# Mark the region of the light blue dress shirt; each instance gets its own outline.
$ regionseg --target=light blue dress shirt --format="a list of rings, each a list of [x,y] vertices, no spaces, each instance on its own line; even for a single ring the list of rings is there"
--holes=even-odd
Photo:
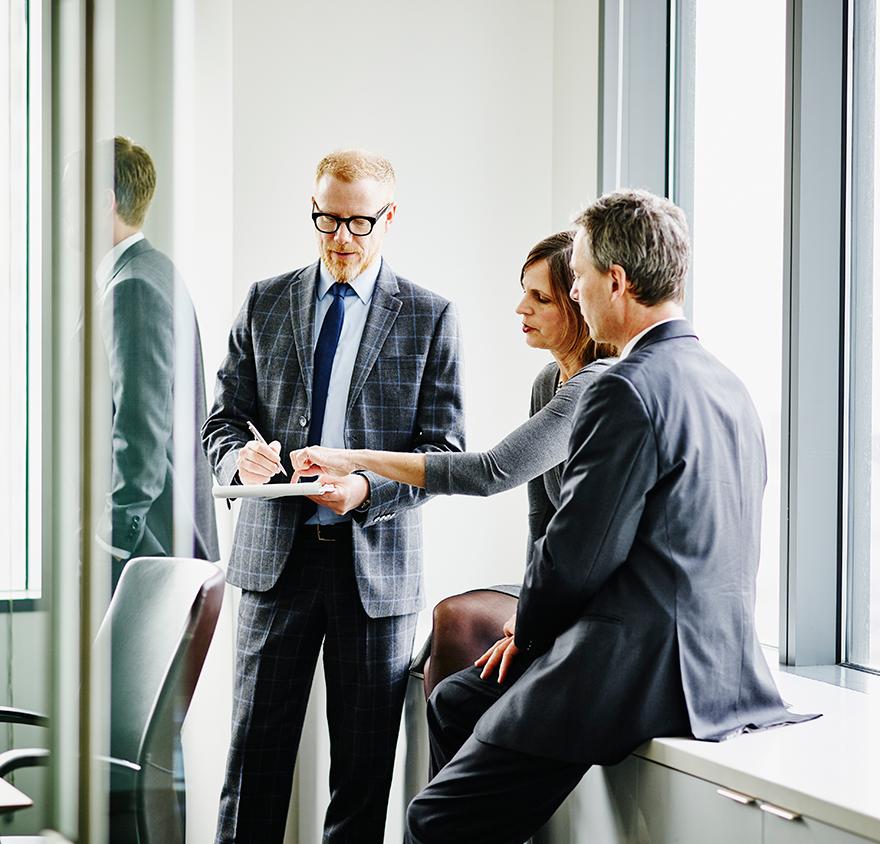
[[[346,448],[345,435],[346,409],[354,366],[376,282],[381,266],[381,256],[379,256],[349,284],[356,294],[343,297],[345,313],[341,334],[334,358],[329,385],[321,441],[322,446],[337,448]],[[324,318],[333,300],[333,296],[328,294],[331,287],[336,281],[321,261],[319,268],[314,324],[313,354]],[[334,524],[351,520],[350,515],[339,516],[326,507],[319,505],[314,515],[306,523]]]

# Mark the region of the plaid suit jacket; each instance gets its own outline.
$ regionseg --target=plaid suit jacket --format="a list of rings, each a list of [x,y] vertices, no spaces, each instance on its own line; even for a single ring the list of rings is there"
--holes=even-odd
[[[348,447],[400,451],[456,451],[464,449],[462,394],[460,380],[460,328],[453,304],[399,276],[383,260],[356,359],[347,403],[346,440]],[[202,429],[203,444],[220,484],[235,484],[237,452],[251,437],[245,424],[249,418],[267,438],[280,440],[282,455],[306,445],[311,410],[315,298],[319,263],[253,284],[230,333],[228,353],[217,377],[214,405]],[[370,510],[352,520],[355,571],[361,600],[369,617],[381,617],[416,612],[423,608],[421,515],[417,507],[429,497],[421,490],[365,472],[370,484]],[[229,582],[246,590],[267,591],[274,585],[287,560],[300,520],[301,498],[242,499],[227,576]],[[271,482],[288,482],[281,474]]]

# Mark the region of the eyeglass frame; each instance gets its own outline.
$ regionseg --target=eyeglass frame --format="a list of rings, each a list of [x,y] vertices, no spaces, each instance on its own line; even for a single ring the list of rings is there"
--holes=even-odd
[[[323,234],[335,234],[338,232],[340,225],[344,223],[349,232],[352,237],[366,237],[372,234],[375,225],[382,216],[392,205],[394,201],[390,201],[377,212],[375,216],[359,215],[355,215],[344,218],[321,210],[313,198],[313,208],[318,210],[313,211],[311,215],[316,230]],[[354,220],[367,220],[370,224],[370,230],[362,234],[357,234],[351,230],[350,223]],[[335,221],[336,227],[331,231],[325,231],[317,227],[317,217],[328,217]]]

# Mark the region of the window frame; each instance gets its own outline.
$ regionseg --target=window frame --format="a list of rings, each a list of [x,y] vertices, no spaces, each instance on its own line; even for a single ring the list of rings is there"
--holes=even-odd
[[[782,514],[780,660],[787,665],[834,665],[841,660],[842,576],[846,537],[842,516],[846,507],[846,469],[844,455],[847,326],[845,320],[849,263],[848,236],[848,100],[850,24],[849,4],[825,4],[795,0],[789,3],[786,165],[786,257],[783,416],[784,481]]]
[[[846,473],[843,495],[858,501],[864,493],[870,494],[870,468],[866,482],[859,461],[859,437],[872,437],[873,419],[863,419],[858,410],[856,385],[863,382],[863,350],[858,348],[859,339],[870,331],[872,346],[880,340],[872,330],[873,300],[880,294],[873,286],[876,270],[877,247],[875,233],[876,157],[877,37],[876,0],[861,0],[851,6],[851,22],[848,41],[850,52],[849,120],[850,134],[846,145],[851,157],[846,184],[850,192],[847,202],[849,228],[846,241],[850,251],[847,276],[845,311],[846,340],[844,364],[845,382],[844,406],[846,414],[843,466]],[[856,591],[870,587],[871,543],[857,544],[853,539],[860,531],[871,531],[871,515],[846,506],[842,508],[845,543],[842,570],[840,637],[841,664],[859,671],[880,674],[880,665],[870,665],[870,642],[863,642],[862,663],[853,643],[857,614],[866,608],[868,615],[859,617],[870,627],[870,594],[867,606],[854,598]],[[870,283],[870,300],[865,308],[863,279]],[[871,57],[869,68],[860,60],[864,52]],[[868,556],[859,554],[867,546]]]

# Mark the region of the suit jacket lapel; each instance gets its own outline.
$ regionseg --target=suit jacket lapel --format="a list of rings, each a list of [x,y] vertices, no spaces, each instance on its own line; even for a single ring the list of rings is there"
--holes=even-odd
[[[374,290],[369,311],[353,369],[346,411],[347,415],[357,398],[402,307],[402,301],[398,298],[399,286],[394,273],[383,260]]]
[[[313,370],[313,348],[315,303],[319,264],[317,262],[304,270],[290,285],[291,317],[294,343],[307,395],[307,401],[311,403],[311,397]]]

